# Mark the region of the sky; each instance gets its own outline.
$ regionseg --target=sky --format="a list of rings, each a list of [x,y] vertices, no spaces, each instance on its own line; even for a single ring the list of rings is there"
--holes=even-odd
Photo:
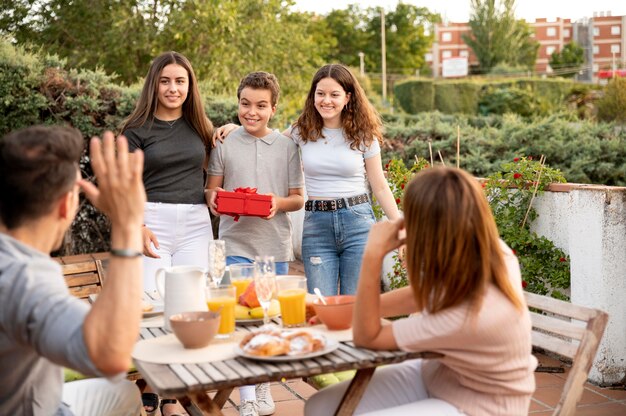
[[[582,0],[516,0],[516,15],[532,23],[538,16],[552,19],[558,17],[576,20],[586,17],[592,17],[594,12],[601,12],[611,11],[613,16],[619,16],[626,15],[626,0],[594,0],[590,1]],[[312,11],[323,15],[334,9],[345,9],[349,4],[358,3],[362,8],[382,6],[394,10],[398,0],[296,0],[295,10]],[[443,18],[451,22],[465,22],[469,20],[470,10],[470,0],[403,0],[404,3],[413,4],[419,7],[425,7],[434,12],[439,12]]]

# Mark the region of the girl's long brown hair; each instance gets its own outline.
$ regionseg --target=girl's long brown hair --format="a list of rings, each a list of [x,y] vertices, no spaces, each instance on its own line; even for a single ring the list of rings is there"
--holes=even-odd
[[[425,169],[410,182],[405,191],[404,212],[407,237],[407,270],[418,309],[434,313],[469,301],[471,310],[476,311],[480,308],[482,297],[488,285],[492,283],[520,310],[525,306],[509,280],[497,229],[488,203],[481,188],[475,179],[462,170],[442,167]]]
[[[182,107],[183,117],[201,138],[208,152],[210,148],[210,143],[213,127],[204,110],[198,87],[196,76],[188,59],[180,53],[170,51],[160,55],[153,60],[144,82],[140,97],[133,112],[123,121],[120,129],[122,133],[128,129],[143,126],[148,122],[153,123],[158,103],[158,86],[160,75],[164,67],[171,64],[181,65],[188,72],[189,86],[188,95]]]
[[[352,149],[360,149],[362,145],[369,146],[375,138],[381,143],[383,139],[382,124],[380,116],[368,100],[364,91],[354,76],[346,66],[339,64],[329,64],[320,68],[314,76],[305,103],[303,112],[293,126],[298,128],[300,136],[304,142],[313,141],[324,137],[322,131],[324,126],[323,119],[315,107],[315,93],[318,83],[325,78],[331,78],[339,84],[350,97],[341,114],[341,122],[344,133]]]

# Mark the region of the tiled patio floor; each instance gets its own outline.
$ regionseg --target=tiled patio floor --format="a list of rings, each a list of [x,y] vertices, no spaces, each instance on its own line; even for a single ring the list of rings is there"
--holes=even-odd
[[[582,397],[577,408],[576,416],[626,416],[626,389],[622,388],[618,389],[600,388],[587,383]],[[276,403],[276,411],[275,416],[303,416],[304,401],[317,390],[301,380],[288,380],[284,382],[272,383],[272,394]],[[558,402],[567,374],[567,367],[564,373],[535,373],[537,389],[533,397],[530,408],[529,415],[536,416],[549,416]],[[239,402],[238,392],[235,388],[223,412],[225,416],[238,416],[237,406]],[[541,365],[551,367],[562,366],[559,361],[543,355],[537,355]]]

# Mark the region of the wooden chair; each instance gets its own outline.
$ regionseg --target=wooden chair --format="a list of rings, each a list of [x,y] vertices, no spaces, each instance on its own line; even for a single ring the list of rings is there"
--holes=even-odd
[[[62,264],[63,273],[68,287],[72,295],[89,302],[89,295],[98,294],[101,290],[104,279],[104,270],[101,260],[91,260],[82,262],[67,264]]]
[[[608,320],[608,314],[600,310],[576,305],[552,298],[531,293],[525,292],[526,300],[530,309],[532,324],[532,345],[572,360],[572,365],[565,383],[559,402],[554,411],[553,416],[567,416],[575,414],[576,406],[582,395],[584,386]]]

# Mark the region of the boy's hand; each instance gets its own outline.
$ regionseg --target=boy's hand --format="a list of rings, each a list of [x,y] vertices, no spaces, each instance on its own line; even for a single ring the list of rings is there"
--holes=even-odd
[[[216,147],[216,144],[218,140],[223,143],[225,138],[234,130],[239,127],[238,125],[231,123],[229,123],[214,130],[214,132],[212,138],[212,147]]]
[[[270,214],[266,217],[263,218],[267,220],[268,220],[275,216],[276,212],[278,211],[278,207],[279,201],[278,201],[280,198],[271,193],[266,194],[271,196],[271,201]]]
[[[224,189],[220,187],[215,187],[217,188],[210,189],[206,189],[205,192],[205,198],[208,206],[212,214],[216,216],[220,216],[221,215],[217,210],[216,196],[218,191],[225,191]]]
[[[161,257],[152,250],[151,244],[153,244],[156,249],[160,248],[157,237],[155,235],[146,225],[142,229],[143,253],[145,256],[153,258],[159,258]]]

